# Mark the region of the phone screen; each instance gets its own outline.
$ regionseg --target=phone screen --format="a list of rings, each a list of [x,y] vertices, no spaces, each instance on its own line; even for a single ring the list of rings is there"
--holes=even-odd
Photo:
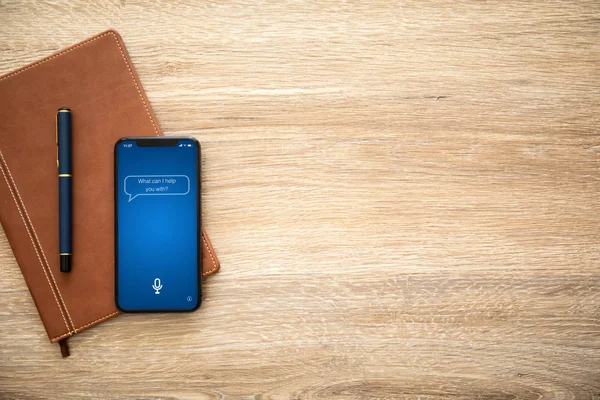
[[[120,140],[115,146],[116,264],[116,304],[122,311],[183,311],[197,309],[201,300],[201,270],[200,189],[199,170],[200,150],[197,141],[191,138],[133,138]]]

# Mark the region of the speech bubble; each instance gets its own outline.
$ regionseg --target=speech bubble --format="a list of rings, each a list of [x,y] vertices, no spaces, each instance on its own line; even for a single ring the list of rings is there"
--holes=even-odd
[[[137,197],[145,195],[149,196],[166,195],[185,195],[189,193],[190,189],[190,180],[188,176],[184,175],[129,175],[124,180],[124,191],[129,197],[128,203]]]

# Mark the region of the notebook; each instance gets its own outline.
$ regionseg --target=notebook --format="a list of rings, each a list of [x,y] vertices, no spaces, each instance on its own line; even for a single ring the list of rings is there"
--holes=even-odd
[[[115,30],[108,30],[36,62],[0,77],[0,222],[7,236],[51,342],[59,342],[64,356],[68,355],[66,339],[118,314],[114,299],[114,220],[113,197],[113,145],[120,137],[163,135],[120,36]],[[57,154],[55,124],[56,113],[59,107],[71,107],[73,130],[73,271],[61,274],[59,267],[58,234],[58,199]],[[203,228],[203,277],[219,270],[219,261]]]

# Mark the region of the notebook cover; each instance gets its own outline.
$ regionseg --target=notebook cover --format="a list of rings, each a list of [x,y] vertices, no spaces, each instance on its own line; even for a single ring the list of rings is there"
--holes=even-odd
[[[114,298],[113,145],[120,137],[163,135],[119,34],[113,30],[109,30],[36,62],[0,77],[0,220],[51,341],[56,342],[80,332],[118,314]],[[73,271],[61,274],[59,267],[58,234],[58,186],[55,129],[56,112],[59,107],[70,107],[72,111],[73,139]],[[219,270],[219,262],[203,229],[203,277]]]

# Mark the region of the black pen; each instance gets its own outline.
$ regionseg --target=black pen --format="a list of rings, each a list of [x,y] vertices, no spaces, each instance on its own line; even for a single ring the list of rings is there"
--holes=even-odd
[[[56,124],[57,160],[59,187],[59,238],[60,272],[71,272],[72,244],[72,159],[71,136],[71,112],[69,108],[63,107],[58,110]]]

